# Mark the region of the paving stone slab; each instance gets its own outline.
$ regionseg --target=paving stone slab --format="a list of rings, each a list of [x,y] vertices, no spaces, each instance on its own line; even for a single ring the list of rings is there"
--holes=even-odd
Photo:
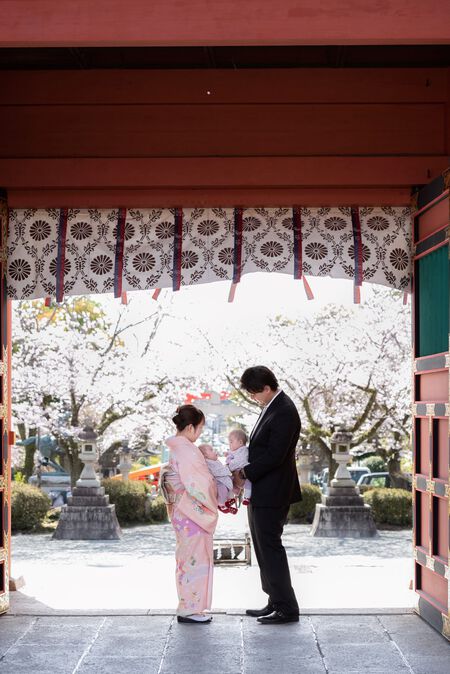
[[[384,643],[389,641],[389,637],[386,631],[378,621],[367,623],[356,622],[352,620],[347,623],[340,623],[336,624],[332,621],[317,623],[316,619],[312,618],[312,623],[316,632],[317,637],[321,644],[331,645],[348,643],[355,644]]]
[[[389,633],[395,634],[393,633],[405,632],[409,634],[436,634],[436,631],[425,621],[416,614],[400,615],[390,615],[382,614],[377,617],[381,623]]]
[[[97,628],[104,620],[104,616],[38,616],[36,624],[46,628],[53,626],[60,627],[62,626],[70,628],[83,627]]]
[[[192,665],[192,668],[184,662],[176,662],[178,663],[173,663],[167,666],[163,665],[162,669],[159,670],[159,674],[214,674],[212,673],[221,674],[242,674],[242,670],[240,668],[229,668],[224,665],[224,663],[216,663],[213,668],[209,665],[199,667],[196,663]],[[258,670],[254,669],[254,673],[246,670],[246,674],[257,674]],[[282,674],[288,674],[287,672]]]
[[[134,629],[140,630],[152,628],[152,630],[159,629],[161,630],[168,629],[174,620],[173,616],[152,616],[145,615],[141,616],[107,616],[105,622],[103,629],[127,630]]]
[[[155,641],[152,637],[150,628],[146,639],[141,634],[124,634],[124,632],[103,634],[101,630],[89,653],[94,657],[115,656],[136,657],[140,654],[143,657],[151,657],[157,648],[162,652],[165,643],[159,639]]]
[[[24,635],[30,627],[33,622],[33,618],[25,619],[18,619],[20,620],[2,618],[0,621],[0,657]]]
[[[282,665],[275,669],[273,664],[269,665],[260,661],[245,664],[245,674],[326,674],[326,669],[321,661],[313,662],[301,659],[294,659],[291,663]],[[180,674],[180,672],[175,673]]]
[[[427,656],[434,655],[450,656],[450,643],[441,635],[435,631],[430,634],[404,634],[394,633],[390,635],[392,639],[407,657],[414,654]],[[450,666],[449,673],[450,674]]]
[[[40,673],[45,670],[51,670],[57,674],[67,674],[73,671],[79,659],[83,655],[84,646],[72,648],[71,650],[65,649],[62,651],[57,650],[53,644],[52,650],[43,650],[39,647],[34,645],[29,648],[13,647],[0,662],[0,672],[4,673],[4,669],[13,667],[16,672],[29,674]]]
[[[411,665],[415,674],[449,674],[450,670],[450,651],[448,656],[437,655],[423,656],[413,655],[415,656],[408,657],[408,661]]]
[[[137,657],[129,658],[119,657],[115,658],[105,657],[95,657],[87,656],[81,663],[79,668],[76,674],[124,674],[128,673],[137,674],[158,674],[161,659],[152,657]],[[177,673],[181,674],[182,670]]]
[[[319,650],[315,642],[310,643],[292,642],[281,646],[276,640],[267,639],[265,644],[253,644],[248,642],[244,644],[245,656],[248,661],[255,659],[262,659],[271,664],[273,668],[277,668],[277,663],[295,655],[296,658],[309,659],[313,661],[318,658],[321,659]]]
[[[407,672],[411,674],[409,667],[405,664],[397,650],[392,642],[388,642],[383,644],[368,644],[362,649],[361,644],[345,644],[337,648],[335,644],[324,644],[319,642],[324,656],[324,661],[327,668],[331,674],[339,670],[353,673],[362,671],[367,672],[371,669],[375,669],[379,670],[384,668],[391,674],[399,672]]]

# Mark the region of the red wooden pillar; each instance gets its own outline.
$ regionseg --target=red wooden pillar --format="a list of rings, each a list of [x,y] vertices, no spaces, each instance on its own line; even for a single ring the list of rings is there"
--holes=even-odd
[[[7,236],[7,202],[5,193],[0,193],[0,293],[1,321],[0,386],[0,525],[0,613],[5,612],[9,606],[10,547],[10,458],[9,445],[10,409],[9,401],[10,381],[10,341],[9,337],[10,319],[6,293],[6,266],[7,258],[6,254]]]
[[[414,545],[415,589],[419,596],[419,614],[450,640],[449,589],[449,472],[450,448],[449,410],[450,406],[449,353],[449,290],[450,170],[417,193],[417,210],[414,219],[414,309],[413,326],[414,370],[413,381],[414,505]]]

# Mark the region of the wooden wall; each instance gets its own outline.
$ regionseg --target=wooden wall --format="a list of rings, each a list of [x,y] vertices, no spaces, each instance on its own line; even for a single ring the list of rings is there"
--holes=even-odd
[[[412,185],[426,184],[448,166],[450,127],[448,69],[324,69],[168,71],[4,71],[0,73],[0,186],[7,189],[10,206],[67,206],[251,205],[351,203],[378,205],[408,203]]]
[[[261,45],[342,44],[441,44],[450,43],[449,0],[393,0],[357,2],[349,0],[323,0],[319,3],[311,0],[226,0],[93,0],[1,0],[0,43],[11,46],[150,45],[214,45],[257,44]]]

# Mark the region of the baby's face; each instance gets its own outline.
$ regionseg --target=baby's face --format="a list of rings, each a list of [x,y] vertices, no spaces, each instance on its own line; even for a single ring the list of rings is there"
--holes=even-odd
[[[231,451],[235,451],[241,447],[242,443],[237,437],[233,435],[229,435],[228,441],[229,443],[229,447]]]
[[[218,455],[210,445],[201,445],[201,450],[205,458],[210,460],[214,460],[214,461],[218,459]]]

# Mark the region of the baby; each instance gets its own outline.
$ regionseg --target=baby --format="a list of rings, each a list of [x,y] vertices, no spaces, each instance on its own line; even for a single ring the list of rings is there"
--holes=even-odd
[[[221,512],[236,514],[237,510],[234,504],[233,495],[234,497],[232,476],[229,468],[220,461],[217,454],[211,445],[207,444],[203,444],[198,446],[203,455],[209,470],[216,482],[217,488],[218,507]]]
[[[244,468],[249,463],[248,458],[248,447],[246,446],[247,436],[243,430],[239,429],[235,429],[230,432],[228,438],[229,442],[230,452],[227,454],[226,463],[231,472]],[[248,506],[250,502],[252,486],[250,480],[245,480],[242,504]]]

